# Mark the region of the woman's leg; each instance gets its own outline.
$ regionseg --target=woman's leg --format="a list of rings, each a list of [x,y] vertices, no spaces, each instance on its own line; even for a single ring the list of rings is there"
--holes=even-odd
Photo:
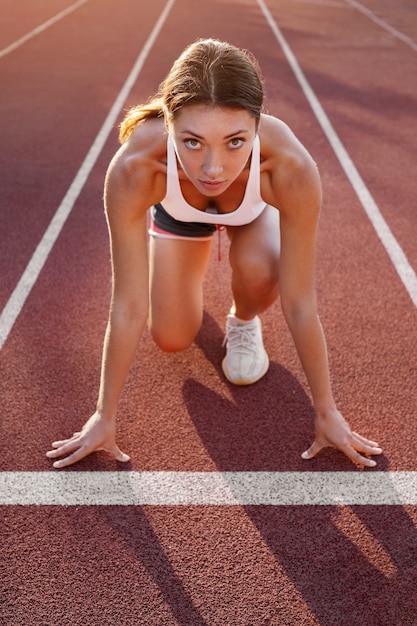
[[[267,309],[277,298],[279,294],[279,264],[280,242],[279,212],[273,207],[267,206],[260,216],[248,225],[228,229],[231,240],[229,257],[232,270],[232,289],[234,300],[234,306],[233,311],[238,318],[248,320]]]
[[[152,335],[158,346],[165,351],[182,351],[191,345],[202,323],[203,307],[203,281],[210,257],[211,247],[211,240],[164,238],[150,236],[150,309],[149,324]]]
[[[224,374],[229,381],[237,385],[249,385],[263,377],[269,366],[269,360],[263,344],[261,325],[258,315],[275,301],[279,293],[279,260],[280,242],[279,213],[275,208],[267,206],[261,215],[253,222],[245,226],[228,229],[231,242],[229,257],[232,269],[232,289],[234,301],[226,325],[226,355],[222,364]]]

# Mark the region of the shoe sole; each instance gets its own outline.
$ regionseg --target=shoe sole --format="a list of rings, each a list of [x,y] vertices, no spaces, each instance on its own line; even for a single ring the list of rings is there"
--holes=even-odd
[[[252,379],[232,379],[228,373],[226,367],[226,356],[222,362],[222,369],[225,376],[228,381],[233,384],[237,386],[247,386],[255,383],[259,381],[267,372],[269,368],[269,359],[267,354],[265,352],[265,360],[264,365],[262,369],[256,378]]]

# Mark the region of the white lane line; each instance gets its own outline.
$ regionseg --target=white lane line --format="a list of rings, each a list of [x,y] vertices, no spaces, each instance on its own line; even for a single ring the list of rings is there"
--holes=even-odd
[[[60,506],[135,505],[181,506],[188,505],[268,505],[272,506],[319,505],[417,505],[417,472],[222,472],[136,472],[132,471],[110,472],[74,472],[57,471],[53,472],[0,472],[0,505],[56,505]]]
[[[331,123],[319,100],[307,80],[296,58],[268,9],[263,0],[257,0],[260,7],[265,17],[285,55],[289,64],[299,83],[301,88],[338,159],[376,232],[392,262],[413,303],[417,308],[417,276],[401,247],[395,238],[366,185]]]
[[[10,333],[16,320],[20,313],[29,294],[35,283],[69,215],[90,174],[103,147],[116,122],[118,116],[142,68],[175,0],[168,1],[137,59],[99,132],[89,150],[81,166],[30,260],[18,283],[10,297],[0,316],[0,349],[2,348]]]
[[[293,0],[293,2],[297,2],[300,4],[304,4],[322,6],[329,6],[333,8],[346,8],[345,1],[346,0]]]
[[[399,39],[414,50],[417,51],[417,43],[412,39],[393,27],[382,19],[377,16],[369,9],[365,6],[355,0],[346,0],[344,1],[364,14],[372,21],[395,37]]]
[[[60,12],[31,31],[24,36],[0,51],[0,59],[16,49],[54,24],[78,8],[89,0],[78,0],[74,4]]]

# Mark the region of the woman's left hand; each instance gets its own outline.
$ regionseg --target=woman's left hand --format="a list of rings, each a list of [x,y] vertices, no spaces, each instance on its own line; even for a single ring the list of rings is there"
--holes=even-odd
[[[352,432],[348,424],[338,410],[335,408],[328,411],[323,415],[316,415],[316,437],[312,445],[301,455],[303,459],[310,459],[317,455],[324,447],[333,447],[341,451],[354,463],[361,466],[372,467],[376,466],[376,461],[367,457],[370,455],[378,455],[383,452],[376,442],[369,440],[355,432]]]

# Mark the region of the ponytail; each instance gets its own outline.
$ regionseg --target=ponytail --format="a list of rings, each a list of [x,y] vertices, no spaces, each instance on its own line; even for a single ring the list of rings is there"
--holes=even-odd
[[[125,143],[135,129],[137,125],[149,119],[160,117],[163,117],[163,102],[162,98],[156,96],[146,104],[142,105],[138,105],[129,109],[119,127],[119,140],[121,144]]]

